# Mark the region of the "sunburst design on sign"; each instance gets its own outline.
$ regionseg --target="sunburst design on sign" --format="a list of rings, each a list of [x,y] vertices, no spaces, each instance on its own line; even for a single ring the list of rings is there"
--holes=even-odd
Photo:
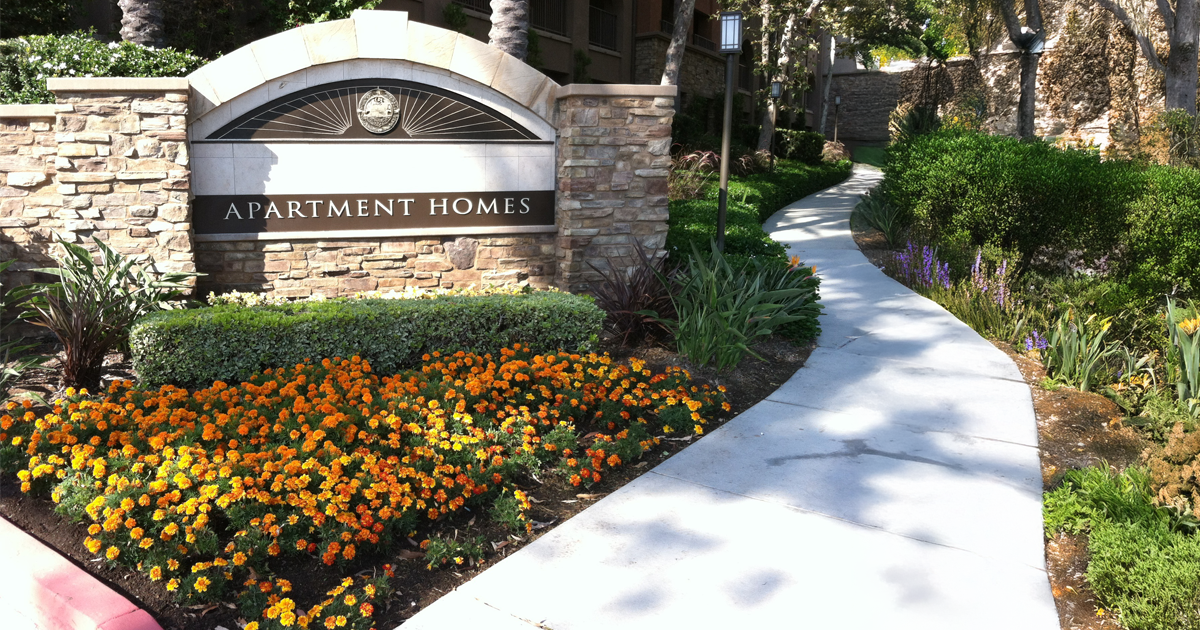
[[[537,140],[536,136],[508,117],[478,102],[469,101],[462,96],[436,87],[397,80],[356,80],[318,86],[273,101],[242,116],[209,136],[207,140],[261,141],[280,140],[326,141],[363,140],[403,141],[408,140],[441,141],[508,141]],[[363,99],[370,100],[372,94],[380,101],[394,99],[398,104],[399,121],[386,125],[362,115]]]

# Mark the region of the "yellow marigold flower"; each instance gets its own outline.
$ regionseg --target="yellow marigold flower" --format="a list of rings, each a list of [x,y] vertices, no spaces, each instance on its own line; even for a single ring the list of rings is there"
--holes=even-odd
[[[114,546],[110,546],[106,552],[107,559],[111,560],[115,560],[120,554],[120,549]]]
[[[100,540],[89,537],[85,539],[85,545],[89,552],[93,553],[98,553],[102,547],[102,543]]]
[[[205,592],[207,588],[212,582],[206,577],[202,576],[195,581],[194,586],[195,590],[199,592]]]
[[[357,602],[357,598],[352,594],[345,596],[344,601],[345,605],[350,606],[354,606]]]
[[[179,581],[177,578],[173,578],[167,582],[166,589],[169,591],[176,591],[179,585]]]
[[[259,625],[257,621],[250,621],[242,630],[259,630]]]
[[[155,566],[150,569],[149,576],[152,581],[157,581],[161,579],[163,575],[162,570],[160,566]]]

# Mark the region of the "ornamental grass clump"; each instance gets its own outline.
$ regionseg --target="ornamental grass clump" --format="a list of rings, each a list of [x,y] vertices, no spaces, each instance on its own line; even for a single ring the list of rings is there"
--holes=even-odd
[[[619,365],[606,356],[533,352],[516,345],[495,354],[426,355],[421,367],[392,376],[378,376],[362,358],[328,360],[263,371],[237,386],[219,382],[195,392],[171,386],[145,390],[127,382],[113,382],[100,397],[70,390],[44,416],[12,402],[0,420],[0,464],[9,475],[16,470],[22,492],[49,495],[67,516],[90,523],[85,548],[110,562],[137,568],[187,604],[226,601],[235,595],[245,604],[241,613],[264,629],[291,625],[307,629],[326,622],[328,603],[305,609],[285,597],[290,586],[271,578],[273,565],[288,559],[343,566],[358,555],[434,529],[469,506],[473,514],[490,513],[510,526],[530,528],[523,514],[530,504],[513,481],[547,469],[559,472],[575,486],[591,486],[611,470],[634,461],[669,433],[699,432],[723,403],[720,392],[691,384],[687,373],[677,368],[655,375],[637,359]]]

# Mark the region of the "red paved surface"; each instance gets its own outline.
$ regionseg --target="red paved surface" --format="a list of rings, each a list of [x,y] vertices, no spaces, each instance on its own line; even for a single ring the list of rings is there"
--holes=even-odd
[[[0,517],[0,627],[4,630],[161,630],[161,626],[147,613],[57,553],[4,519]]]

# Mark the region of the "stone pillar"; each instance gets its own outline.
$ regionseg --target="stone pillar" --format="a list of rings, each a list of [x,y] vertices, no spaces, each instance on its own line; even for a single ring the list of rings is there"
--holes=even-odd
[[[55,181],[55,156],[57,148],[54,131],[56,105],[0,105],[0,260],[17,260],[1,283],[6,287],[32,282],[32,274],[27,270],[50,265],[49,249],[55,233],[63,229],[63,202]]]
[[[61,199],[62,238],[85,245],[95,236],[122,254],[151,256],[162,271],[195,271],[189,202],[190,178],[186,123],[190,83],[184,78],[61,78],[48,80],[48,88],[55,93],[57,99],[55,177]]]
[[[622,271],[638,262],[633,244],[636,239],[649,255],[662,255],[667,231],[671,128],[677,89],[673,86],[639,85],[566,85],[557,90],[557,125],[560,137],[557,154],[557,285],[566,291],[584,291],[601,277],[587,263],[606,270],[611,265]]]

